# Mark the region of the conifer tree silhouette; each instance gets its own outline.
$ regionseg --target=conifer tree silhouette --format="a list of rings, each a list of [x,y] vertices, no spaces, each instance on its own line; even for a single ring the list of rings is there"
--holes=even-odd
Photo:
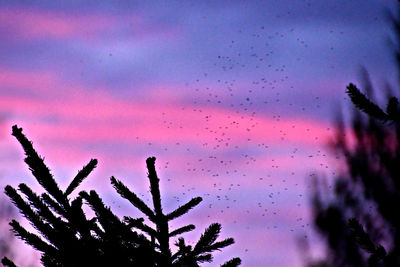
[[[61,190],[43,160],[34,149],[31,142],[24,135],[21,128],[13,126],[12,133],[23,147],[26,155],[25,161],[33,175],[46,192],[39,196],[35,193],[25,184],[20,184],[17,189],[25,195],[27,202],[15,189],[9,185],[5,187],[5,192],[22,214],[38,232],[40,236],[25,230],[15,219],[10,222],[13,231],[17,236],[42,254],[41,261],[44,266],[121,266],[168,267],[199,266],[200,262],[212,262],[212,253],[234,243],[233,237],[216,242],[222,226],[218,223],[213,223],[204,232],[194,247],[185,244],[184,238],[180,237],[175,244],[179,249],[173,255],[170,248],[170,238],[192,230],[196,227],[192,223],[169,232],[168,222],[185,214],[203,200],[199,197],[194,198],[170,213],[164,214],[162,209],[158,178],[155,168],[155,157],[150,157],[146,161],[154,210],[150,208],[135,193],[131,191],[121,182],[111,176],[111,182],[116,191],[124,198],[128,200],[154,224],[155,228],[145,224],[143,218],[132,218],[126,215],[122,221],[103,202],[99,195],[93,189],[89,192],[81,191],[76,198],[70,200],[69,196],[93,170],[97,164],[97,160],[93,159],[77,173],[65,191]],[[84,200],[96,214],[92,219],[87,218],[82,207]],[[234,267],[240,265],[241,259],[234,258],[220,266],[227,267]],[[5,256],[2,260],[3,265],[12,267],[16,265]]]
[[[22,214],[41,235],[41,237],[24,229],[17,221],[13,220],[10,223],[15,234],[42,254],[41,261],[44,266],[128,266],[135,264],[142,266],[151,266],[152,259],[146,256],[151,248],[145,237],[132,231],[109,210],[95,192],[91,192],[88,202],[97,213],[102,215],[87,220],[82,208],[83,192],[77,197],[71,201],[68,197],[72,192],[90,173],[97,166],[97,160],[93,159],[78,173],[64,192],[60,189],[46,165],[34,149],[31,142],[22,134],[22,129],[13,125],[12,133],[23,147],[26,155],[25,161],[33,175],[46,192],[40,196],[35,193],[25,184],[20,184],[17,189],[25,195],[28,201],[25,201],[15,188],[9,186],[5,186],[5,192]],[[12,266],[11,260],[4,258],[1,262],[7,266]]]
[[[14,245],[16,240],[15,236],[9,231],[8,230],[8,224],[5,223],[9,221],[9,220],[17,215],[17,213],[15,209],[4,197],[0,197],[0,251],[0,255],[5,256],[5,255],[9,255],[11,257],[16,256],[17,252]]]
[[[355,135],[355,144],[351,145],[345,136],[342,115],[338,116],[336,137],[332,147],[335,151],[340,153],[345,159],[347,170],[335,178],[333,200],[324,195],[326,191],[318,180],[314,180],[314,194],[313,199],[314,219],[315,227],[324,238],[329,252],[323,260],[311,262],[307,266],[400,266],[400,214],[398,210],[400,203],[400,132],[398,98],[389,95],[394,93],[390,87],[386,92],[388,99],[385,112],[376,104],[371,97],[363,93],[353,84],[349,84],[346,91],[355,107],[352,120],[352,129]],[[396,17],[389,15],[396,34],[396,48],[397,70],[400,75],[400,7]],[[364,72],[364,87],[370,96],[375,91],[371,83],[366,72]]]
[[[124,219],[127,224],[141,230],[149,235],[153,246],[160,252],[159,259],[160,262],[158,266],[197,266],[202,262],[212,262],[212,257],[211,252],[221,249],[234,243],[233,238],[228,238],[222,241],[216,242],[222,226],[218,223],[214,223],[209,226],[202,235],[194,247],[185,244],[184,238],[179,238],[175,245],[180,249],[174,254],[171,253],[170,244],[170,238],[195,229],[193,224],[187,225],[170,232],[168,222],[185,214],[191,209],[196,206],[202,201],[202,197],[197,197],[193,198],[188,202],[170,213],[164,214],[162,209],[160,192],[159,187],[159,179],[156,173],[155,166],[155,157],[149,157],[146,161],[154,210],[149,207],[134,193],[129,190],[122,182],[117,180],[111,176],[111,182],[115,189],[121,196],[129,201],[138,209],[147,216],[150,221],[157,226],[155,229],[143,223],[143,219],[135,219],[125,216]],[[223,265],[224,267],[240,265],[240,258],[235,258]]]

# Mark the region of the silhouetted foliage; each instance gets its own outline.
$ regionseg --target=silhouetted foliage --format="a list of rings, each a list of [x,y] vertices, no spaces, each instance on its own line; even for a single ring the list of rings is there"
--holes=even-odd
[[[169,231],[169,222],[185,214],[203,200],[199,197],[194,198],[170,213],[163,213],[158,177],[155,168],[155,157],[150,157],[146,161],[153,205],[153,209],[131,191],[120,181],[111,176],[111,183],[117,192],[146,216],[155,227],[146,224],[143,218],[132,218],[126,215],[122,220],[112,212],[93,189],[89,192],[81,191],[72,201],[69,196],[93,170],[97,164],[97,160],[93,159],[79,171],[65,191],[61,190],[43,160],[34,149],[31,142],[23,135],[21,127],[13,126],[12,133],[22,145],[26,155],[25,161],[33,175],[46,192],[39,196],[35,193],[25,184],[19,184],[18,189],[26,197],[27,201],[14,188],[9,185],[5,187],[5,192],[23,216],[27,219],[40,235],[29,232],[13,219],[10,223],[13,232],[21,239],[41,253],[41,261],[44,266],[159,266],[165,267],[182,266],[198,267],[201,262],[212,262],[212,252],[219,250],[234,243],[233,238],[217,241],[222,225],[215,223],[211,224],[204,232],[194,247],[185,244],[184,238],[180,237],[175,244],[178,248],[177,253],[172,253],[170,247],[171,238],[196,228],[191,224]],[[87,218],[82,207],[84,200],[96,214],[93,218]],[[228,267],[234,267],[240,265],[241,259],[234,258],[221,266]],[[1,261],[6,266],[16,266],[11,260],[5,257]]]
[[[350,142],[346,135],[342,115],[338,115],[336,137],[331,147],[345,159],[347,170],[335,178],[333,198],[328,198],[327,189],[322,187],[322,183],[315,178],[314,182],[314,194],[313,203],[315,227],[324,238],[328,249],[326,258],[317,262],[310,262],[308,266],[400,266],[400,214],[398,210],[400,203],[400,132],[398,98],[390,96],[394,92],[389,86],[385,92],[388,97],[385,112],[376,104],[372,96],[375,89],[364,71],[364,87],[367,94],[362,93],[354,84],[349,84],[346,91],[355,107],[351,121],[351,127],[354,134],[354,143]],[[397,66],[400,74],[399,48],[400,42],[400,9],[397,18],[390,15],[396,34],[396,50]]]
[[[12,218],[16,216],[16,211],[14,207],[4,198],[0,196],[0,231],[1,229],[0,236],[0,253],[1,257],[7,256],[12,257],[16,255],[16,251],[14,248],[15,238],[13,234],[9,231],[7,222]]]

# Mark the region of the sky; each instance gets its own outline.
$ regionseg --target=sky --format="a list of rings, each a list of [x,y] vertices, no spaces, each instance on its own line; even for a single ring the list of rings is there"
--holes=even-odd
[[[17,185],[24,182],[38,192],[43,191],[23,163],[23,150],[10,134],[12,125],[20,126],[52,171],[61,188],[65,189],[78,170],[93,158],[99,159],[98,166],[76,191],[95,189],[118,215],[141,216],[135,208],[121,198],[111,186],[109,178],[115,176],[151,204],[145,161],[147,157],[155,156],[164,208],[168,212],[199,195],[204,202],[173,224],[172,228],[193,222],[197,229],[183,237],[194,243],[206,227],[215,221],[222,224],[221,238],[234,237],[235,244],[214,254],[215,262],[203,266],[216,266],[233,257],[241,257],[243,266],[302,266],[304,254],[299,246],[301,238],[310,240],[312,257],[318,257],[323,251],[310,219],[310,177],[327,178],[335,176],[341,164],[331,154],[326,145],[333,136],[335,111],[348,108],[350,104],[345,94],[345,87],[349,82],[360,83],[360,69],[365,66],[377,87],[394,80],[394,65],[389,41],[392,35],[384,13],[385,7],[394,10],[395,0],[345,0],[185,1],[0,1],[0,186]],[[37,256],[16,258],[16,263],[38,260]]]

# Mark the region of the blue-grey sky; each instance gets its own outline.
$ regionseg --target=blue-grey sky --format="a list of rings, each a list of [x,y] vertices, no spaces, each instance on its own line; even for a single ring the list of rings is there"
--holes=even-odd
[[[236,244],[216,255],[214,266],[233,256],[241,256],[244,266],[302,266],[301,252],[296,246],[296,237],[312,239],[313,254],[318,255],[322,251],[310,226],[307,179],[311,173],[322,173],[329,177],[334,175],[337,165],[324,146],[333,133],[334,108],[349,106],[344,87],[350,82],[359,83],[360,67],[368,68],[377,87],[386,81],[395,82],[393,58],[389,48],[391,29],[384,15],[385,8],[394,10],[396,1],[269,0],[265,1],[48,1],[32,2],[2,1],[0,5],[0,67],[1,165],[2,185],[24,182],[41,191],[23,163],[23,151],[9,134],[14,123],[22,127],[64,188],[76,172],[92,158],[99,158],[99,166],[83,185],[81,189],[96,189],[119,214],[138,214],[121,200],[108,183],[112,174],[143,194],[148,194],[145,165],[146,156],[156,156],[166,208],[171,209],[195,196],[203,196],[203,203],[179,222],[194,222],[199,228],[186,238],[194,241],[206,226],[215,221],[222,223],[222,238],[235,237]],[[21,256],[16,263],[24,262]]]

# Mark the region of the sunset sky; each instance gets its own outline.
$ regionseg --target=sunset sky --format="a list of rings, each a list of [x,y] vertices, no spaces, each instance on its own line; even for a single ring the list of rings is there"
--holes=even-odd
[[[61,188],[65,189],[78,170],[92,158],[100,160],[98,166],[77,191],[95,189],[118,215],[142,216],[119,196],[109,183],[110,176],[114,176],[147,199],[149,195],[145,164],[146,157],[155,156],[165,210],[169,211],[197,196],[201,196],[204,202],[174,224],[194,223],[198,229],[183,236],[189,241],[196,241],[204,229],[214,221],[222,224],[221,238],[234,237],[235,244],[215,254],[215,262],[203,266],[216,266],[235,256],[242,257],[242,266],[302,266],[302,251],[295,241],[304,238],[310,239],[313,257],[320,255],[321,250],[310,223],[310,175],[333,177],[339,166],[325,146],[334,132],[334,111],[350,106],[344,91],[349,82],[360,83],[360,67],[368,69],[377,87],[394,80],[393,60],[389,40],[393,34],[384,14],[385,7],[393,9],[397,1],[358,0],[172,1],[69,1],[18,2],[24,1],[0,1],[0,185],[25,183],[38,191],[43,192],[23,161],[23,150],[10,134],[12,125],[21,127],[50,168]],[[20,257],[15,262],[23,265],[29,259]]]

